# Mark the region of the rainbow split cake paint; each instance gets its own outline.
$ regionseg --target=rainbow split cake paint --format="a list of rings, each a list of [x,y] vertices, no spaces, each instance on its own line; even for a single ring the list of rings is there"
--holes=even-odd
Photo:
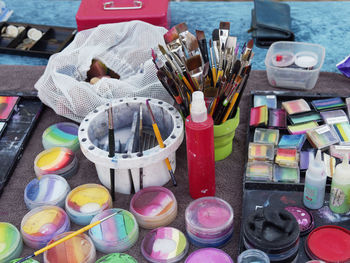
[[[13,225],[9,223],[4,222],[0,222],[0,262],[3,263],[7,262],[15,258],[19,257],[22,251],[23,246],[22,239],[20,233],[17,228]]]
[[[96,263],[137,263],[136,259],[131,256],[127,254],[121,253],[113,253],[104,256],[95,262]]]

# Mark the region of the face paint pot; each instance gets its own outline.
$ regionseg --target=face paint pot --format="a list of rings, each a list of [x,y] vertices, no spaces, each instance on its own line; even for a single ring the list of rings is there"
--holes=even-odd
[[[270,260],[266,253],[263,252],[263,251],[255,249],[250,249],[243,251],[238,257],[237,262],[240,263],[270,263]]]
[[[24,241],[26,245],[34,249],[39,249],[44,247],[55,236],[70,230],[70,222],[68,217],[66,213],[62,208],[54,206],[41,206],[34,209],[27,213],[22,220],[21,225],[21,232]]]
[[[140,189],[140,182],[143,182],[143,187],[154,186],[162,186],[170,180],[170,176],[165,161],[168,158],[174,172],[176,164],[175,152],[182,143],[184,135],[183,120],[180,114],[174,107],[167,103],[153,98],[148,101],[152,110],[162,138],[165,146],[164,149],[160,147],[154,135],[152,124],[152,120],[146,105],[147,98],[135,97],[133,98],[123,98],[112,101],[113,120],[116,145],[116,152],[114,157],[109,157],[108,136],[108,111],[110,103],[105,104],[98,107],[84,118],[80,125],[78,135],[80,143],[81,149],[86,158],[95,164],[98,176],[102,184],[110,189],[110,169],[115,169],[115,191],[120,193],[129,194],[133,184],[136,192]],[[142,136],[143,140],[142,147],[143,151],[140,155],[139,137],[137,132],[134,149],[128,152],[127,151],[131,136],[131,127],[133,120],[134,113],[140,114],[140,104],[142,109]],[[140,168],[143,168],[143,175],[140,181]],[[130,178],[129,169],[131,173]]]
[[[9,223],[4,222],[0,222],[0,262],[7,262],[15,258],[19,257],[21,253],[23,248],[23,244],[21,235],[17,228],[13,225]]]
[[[59,175],[63,177],[68,178],[77,173],[78,165],[78,161],[73,151],[67,148],[61,147],[55,147],[44,151],[38,154],[34,161],[34,167],[35,173],[38,178],[46,174],[54,174]]]
[[[270,259],[271,262],[286,263],[295,262],[297,261],[299,246],[299,237],[300,231],[298,222],[292,214],[283,209],[279,209],[274,207],[268,207],[263,209],[257,209],[255,212],[248,216],[247,220],[243,224],[243,241],[246,249],[258,249],[266,253]]]
[[[300,236],[304,236],[311,232],[311,231],[314,227],[314,219],[311,213],[305,209],[300,207],[290,206],[288,207],[286,207],[285,210],[286,210],[292,214],[296,219],[299,225],[300,232]]]
[[[187,254],[188,248],[188,243],[185,236],[182,232],[175,228],[169,227],[161,227],[150,231],[147,233],[142,242],[141,247],[141,251],[143,255],[149,262],[158,263],[169,263],[178,262]]]
[[[82,233],[44,252],[44,263],[94,263],[96,258],[96,251],[93,243],[87,234]],[[73,232],[67,232],[59,235],[53,238],[49,243],[50,244],[72,233]]]
[[[70,188],[67,182],[63,177],[56,175],[50,174],[52,175],[45,175],[38,179],[32,179],[26,187],[24,193],[24,200],[28,209],[30,210],[40,206],[49,205],[60,206],[58,207],[64,208],[66,196],[70,192]]]
[[[147,229],[153,229],[161,226],[165,226],[169,224],[176,218],[177,212],[177,203],[176,199],[174,195],[171,191],[166,188],[157,186],[145,188],[136,193],[133,197],[130,204],[130,211],[135,217],[140,226]]]
[[[136,259],[129,255],[124,253],[113,253],[104,256],[95,262],[96,263],[137,263]]]
[[[23,262],[24,263],[40,263],[40,262],[33,259],[28,259]],[[9,262],[10,263],[15,263],[22,259],[23,258],[16,258],[18,259],[14,259]]]
[[[77,124],[68,122],[63,122],[52,125],[45,130],[42,136],[42,140],[43,146],[46,149],[57,147],[63,147],[68,148],[75,152],[79,150],[78,130],[79,126]]]
[[[220,247],[226,244],[232,236],[233,232],[233,220],[234,216],[232,207],[225,201],[216,197],[205,197],[193,200],[186,209],[185,216],[186,231],[189,241],[194,245],[198,247]]]
[[[97,184],[84,184],[73,189],[67,196],[65,202],[65,207],[66,211],[70,218],[73,222],[79,225],[88,225],[94,216],[98,214],[104,210],[112,207],[112,199],[107,189],[101,185]]]
[[[231,257],[223,251],[219,249],[215,248],[203,248],[195,251],[188,256],[185,262],[186,263],[199,263],[203,262],[220,263],[233,263],[233,261]]]

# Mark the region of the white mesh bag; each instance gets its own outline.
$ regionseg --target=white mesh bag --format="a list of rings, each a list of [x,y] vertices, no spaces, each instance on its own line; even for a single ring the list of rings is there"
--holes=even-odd
[[[90,112],[98,106],[115,98],[133,96],[152,97],[172,103],[172,100],[157,78],[155,66],[152,61],[151,48],[158,50],[158,44],[164,45],[163,34],[168,31],[164,28],[155,26],[139,21],[101,25],[95,28],[78,32],[71,44],[59,53],[51,56],[45,71],[35,85],[40,100],[53,109],[58,114],[79,122]],[[109,68],[120,75],[120,79],[104,78],[93,85],[85,81],[93,58],[101,61]]]

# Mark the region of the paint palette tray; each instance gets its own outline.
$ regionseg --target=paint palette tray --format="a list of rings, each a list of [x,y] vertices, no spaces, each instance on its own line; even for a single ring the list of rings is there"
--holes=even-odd
[[[53,54],[59,52],[63,49],[73,40],[76,33],[76,29],[72,28],[52,26],[41,25],[10,22],[2,22],[0,25],[0,52],[13,54],[48,58]]]

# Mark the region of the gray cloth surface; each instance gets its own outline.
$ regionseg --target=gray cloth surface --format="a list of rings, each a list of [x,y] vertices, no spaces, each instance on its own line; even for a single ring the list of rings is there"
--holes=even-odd
[[[226,159],[216,163],[216,196],[226,200],[234,209],[234,235],[230,242],[222,248],[236,261],[238,253],[242,204],[242,178],[244,171],[244,163],[246,151],[246,132],[249,109],[249,90],[287,90],[273,88],[268,85],[265,71],[253,71],[248,81],[247,88],[240,104],[241,113],[240,124],[236,131],[233,146],[233,153]],[[69,120],[57,115],[50,109],[46,107],[42,113],[29,141],[24,150],[22,158],[18,163],[0,199],[0,221],[12,223],[19,229],[23,217],[28,211],[25,205],[23,195],[25,187],[29,181],[35,178],[33,163],[36,155],[43,151],[41,136],[44,130],[49,126],[55,123]],[[21,91],[32,90],[36,81],[44,71],[44,67],[38,66],[10,66],[0,65],[0,90],[16,90]],[[192,200],[189,194],[187,175],[186,146],[184,142],[177,152],[177,167],[175,173],[178,183],[178,187],[173,187],[170,182],[166,185],[176,196],[179,207],[178,216],[171,226],[185,232],[184,217],[185,209]],[[350,79],[338,74],[322,72],[315,88],[307,93],[335,93],[350,97]],[[88,161],[80,151],[78,154],[79,164],[78,174],[67,180],[72,189],[84,183],[99,183],[94,164]],[[139,263],[146,262],[141,253],[140,246],[143,238],[148,230],[140,229],[139,240],[127,253],[135,257]],[[117,194],[114,207],[128,209],[132,196]],[[35,251],[25,246],[21,256],[30,255]],[[190,244],[189,253],[197,249]],[[73,224],[71,229],[76,230],[80,227]],[[42,256],[38,256],[36,260],[43,262]],[[96,258],[100,258],[103,254],[98,252]]]

